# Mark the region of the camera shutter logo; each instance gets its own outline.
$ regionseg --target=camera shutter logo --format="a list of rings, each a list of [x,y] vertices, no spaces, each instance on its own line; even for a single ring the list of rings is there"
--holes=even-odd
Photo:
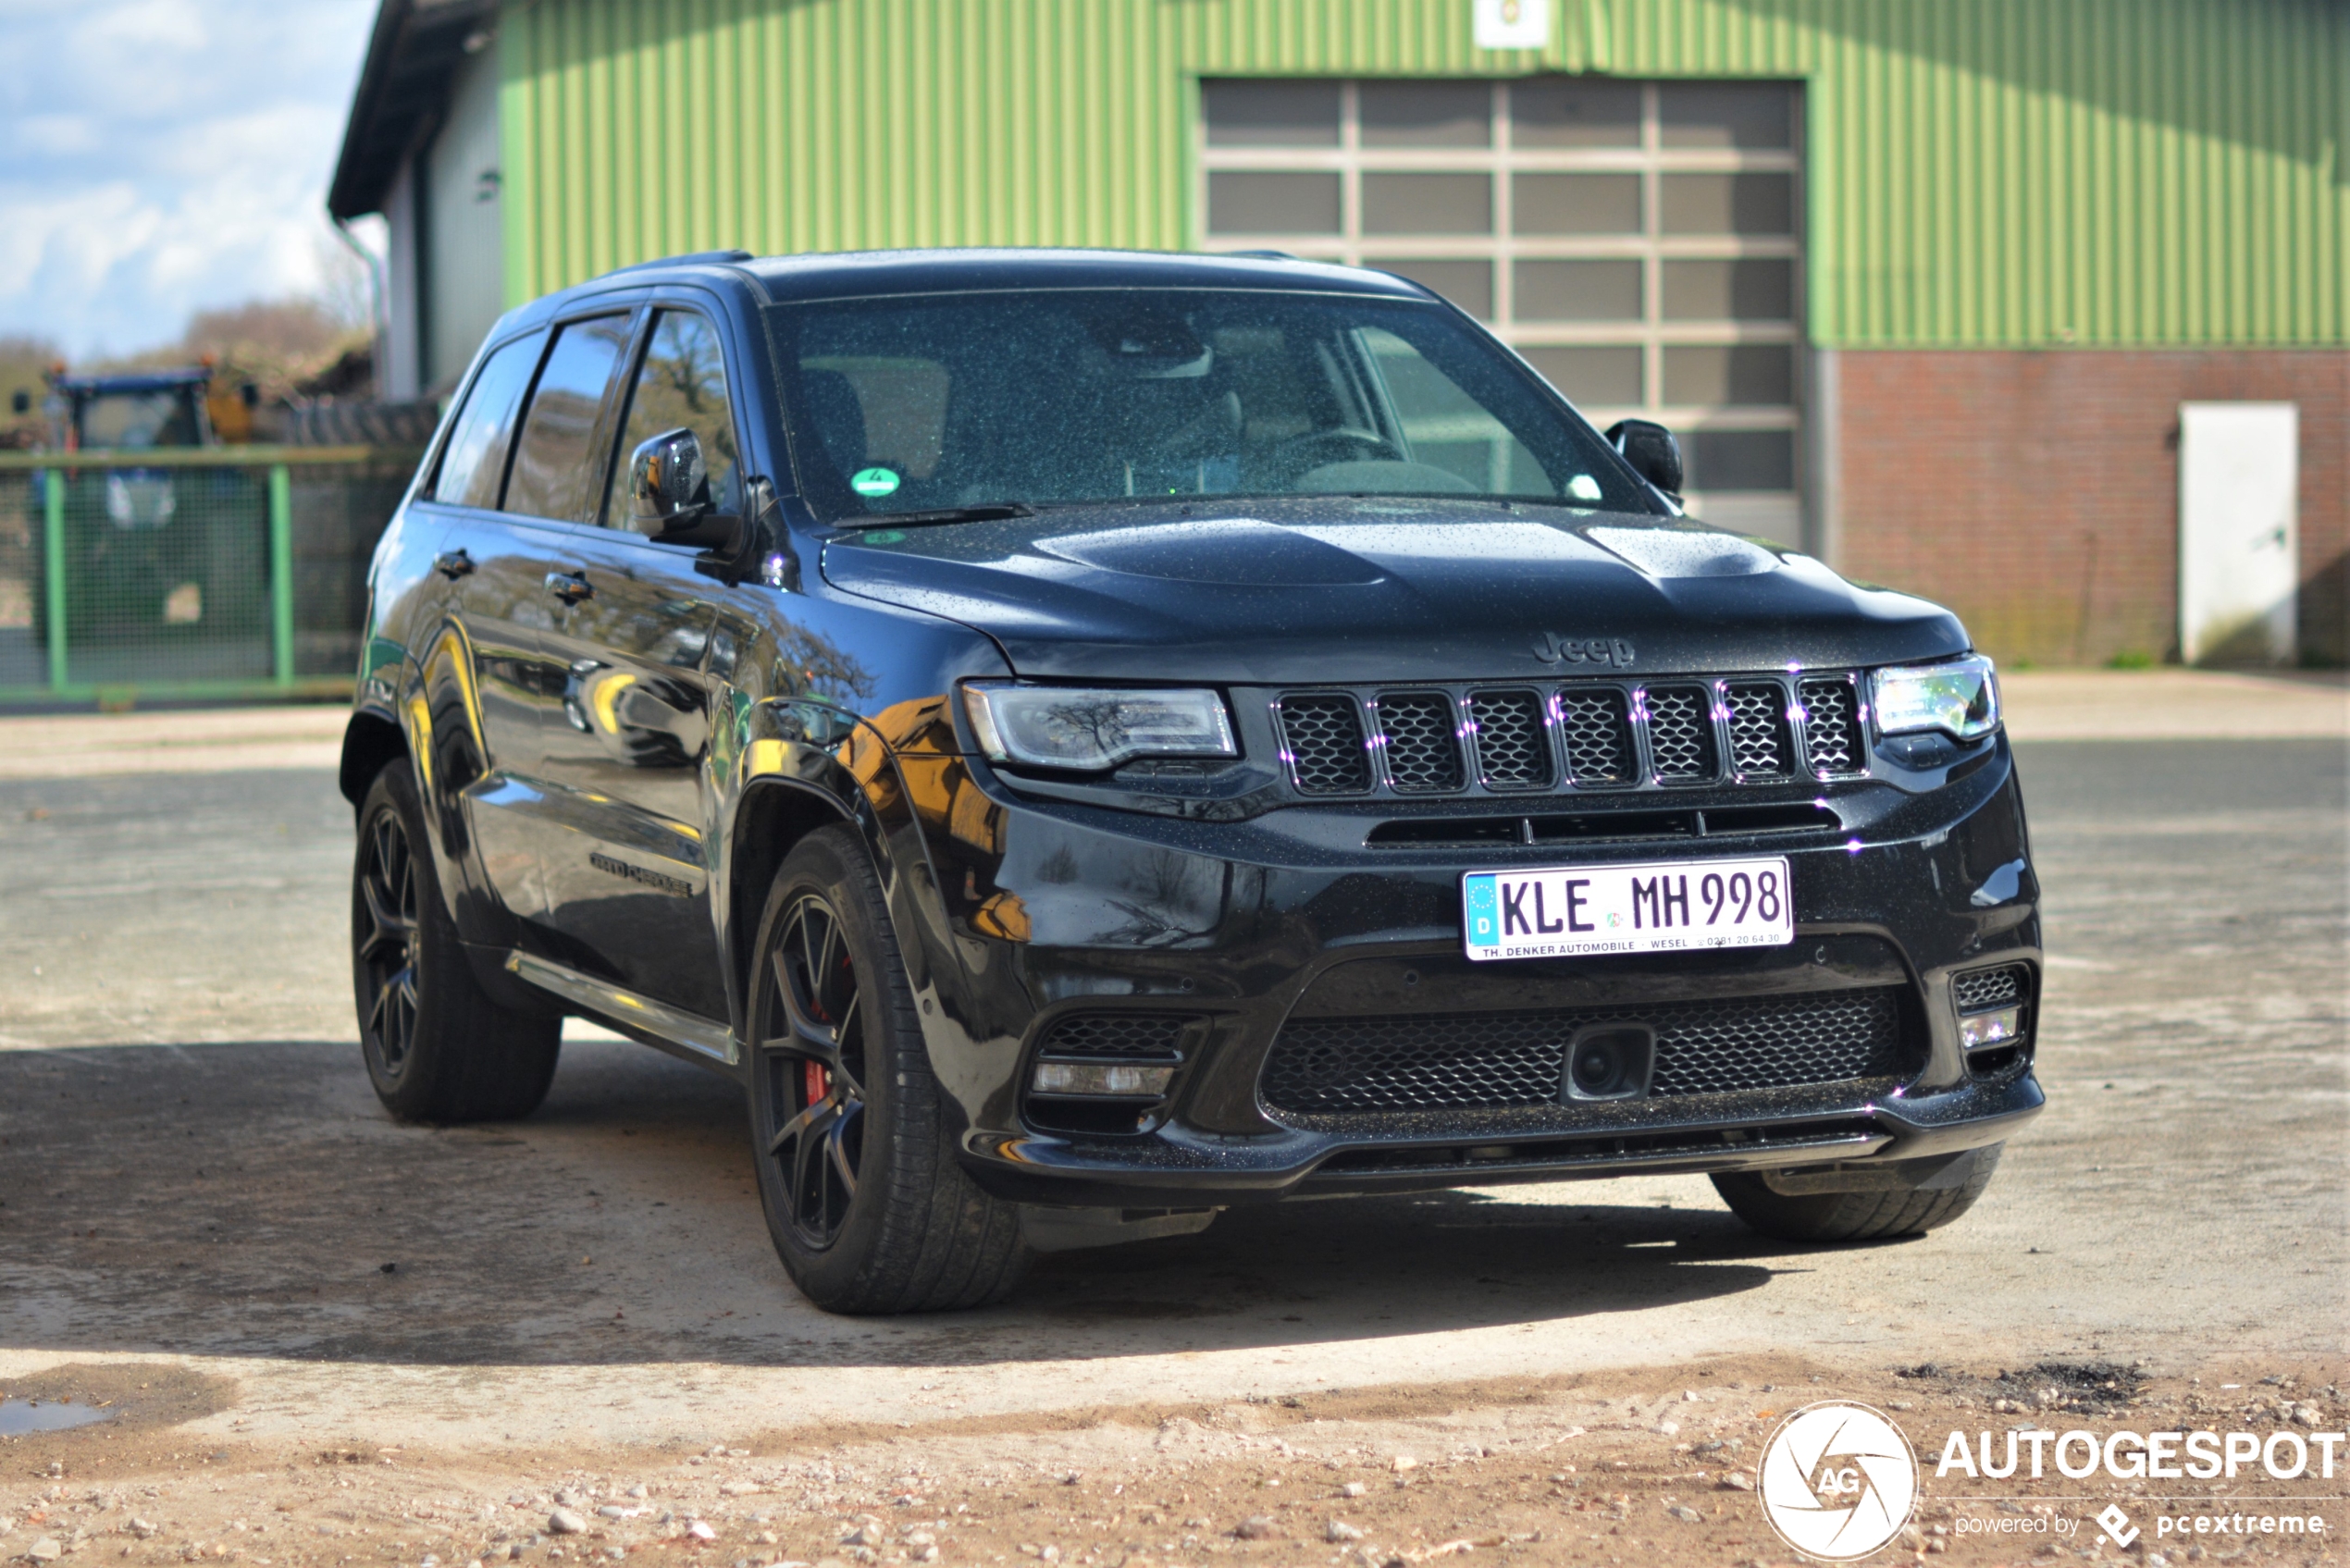
[[[1887,1416],[1865,1405],[1832,1401],[1809,1405],[1789,1414],[1774,1432],[1765,1447],[1757,1488],[1767,1520],[1785,1541],[1796,1550],[1830,1562],[1850,1562],[1872,1555],[1890,1542],[1911,1517],[1916,1499],[1919,1471],[1915,1454],[1905,1437]]]

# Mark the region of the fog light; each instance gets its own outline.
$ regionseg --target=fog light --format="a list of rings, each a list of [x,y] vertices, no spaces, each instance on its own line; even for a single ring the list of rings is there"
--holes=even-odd
[[[1041,1061],[1036,1065],[1033,1080],[1033,1092],[1047,1094],[1119,1097],[1158,1097],[1164,1094],[1175,1071],[1173,1066],[1119,1065]]]
[[[2021,1031],[2021,1007],[2012,1006],[1998,1009],[1961,1016],[1959,1021],[1961,1044],[1970,1050],[2008,1043],[2019,1038]]]

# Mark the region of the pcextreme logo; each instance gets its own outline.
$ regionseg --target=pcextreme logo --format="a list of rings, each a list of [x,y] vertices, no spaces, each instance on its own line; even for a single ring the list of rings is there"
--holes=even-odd
[[[1791,1549],[1828,1562],[1852,1562],[1882,1549],[1910,1520],[1917,1496],[1920,1467],[1909,1441],[1888,1417],[1869,1406],[1828,1400],[1792,1412],[1773,1433],[1764,1449],[1757,1488],[1768,1522]]]

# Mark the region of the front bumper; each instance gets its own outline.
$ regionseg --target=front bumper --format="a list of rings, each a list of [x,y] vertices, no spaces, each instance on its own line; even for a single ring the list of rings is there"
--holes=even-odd
[[[2000,1142],[2041,1107],[2031,1038],[1971,1058],[1960,1043],[1950,977],[2000,964],[2022,966],[2036,1005],[2040,929],[2020,796],[2004,738],[1924,791],[1866,780],[1827,793],[1847,828],[1798,837],[1708,839],[1663,852],[1653,842],[1469,851],[1368,848],[1348,811],[1307,807],[1221,823],[1033,797],[966,759],[911,786],[939,901],[921,918],[915,979],[934,1068],[963,1118],[959,1157],[975,1180],[1001,1197],[1036,1204],[1157,1209],[1272,1201],[1290,1196],[1664,1172],[1880,1166]],[[1893,999],[1899,1016],[1900,1062],[1865,1076],[1614,1101],[1386,1108],[1321,1115],[1268,1104],[1264,1071],[1285,1025],[1294,1020],[1446,1021],[1495,1014],[1562,1014],[1865,994]],[[1461,954],[1458,878],[1472,868],[1783,852],[1789,858],[1799,934],[1787,948],[1470,965]],[[1026,1093],[1036,1056],[1061,1025],[1100,1018],[1164,1019],[1182,1055],[1163,1101],[1126,1104],[1091,1124]]]

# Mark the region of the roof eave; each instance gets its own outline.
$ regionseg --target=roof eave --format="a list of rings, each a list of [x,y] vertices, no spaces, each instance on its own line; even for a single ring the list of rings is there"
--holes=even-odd
[[[454,64],[464,54],[464,42],[498,11],[497,0],[380,0],[327,201],[328,214],[338,221],[380,211],[403,159],[438,122]]]

